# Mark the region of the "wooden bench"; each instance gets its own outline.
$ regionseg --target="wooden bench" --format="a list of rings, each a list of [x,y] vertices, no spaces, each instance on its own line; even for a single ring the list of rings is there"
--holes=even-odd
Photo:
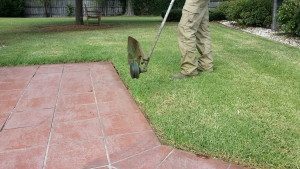
[[[85,11],[85,15],[87,18],[87,24],[89,24],[89,19],[98,19],[98,25],[100,25],[100,23],[102,15],[100,10],[88,10],[87,6],[86,5],[85,3],[84,5]]]

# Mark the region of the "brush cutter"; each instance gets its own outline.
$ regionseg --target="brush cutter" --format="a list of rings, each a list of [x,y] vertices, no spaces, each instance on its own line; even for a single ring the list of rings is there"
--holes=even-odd
[[[135,78],[138,79],[141,72],[142,73],[143,73],[147,71],[148,64],[156,46],[168,17],[171,10],[175,1],[176,0],[172,0],[165,15],[157,34],[156,39],[151,50],[149,55],[145,55],[143,51],[139,42],[134,38],[130,36],[128,38],[128,61],[130,68],[130,74],[133,79]]]

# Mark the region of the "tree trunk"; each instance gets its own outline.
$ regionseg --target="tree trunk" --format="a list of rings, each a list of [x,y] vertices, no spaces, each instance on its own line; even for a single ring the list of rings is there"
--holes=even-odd
[[[75,0],[76,10],[75,8],[76,23],[76,24],[81,25],[83,25],[83,0]]]
[[[52,10],[51,1],[48,1],[48,9],[51,10],[47,13],[49,13],[49,17],[52,17]]]
[[[134,16],[134,13],[132,0],[127,0],[126,11],[124,15],[129,16]]]
[[[44,5],[45,17],[48,17],[48,11],[47,6],[47,2],[45,0]]]
[[[282,0],[273,0],[273,9],[272,22],[271,29],[275,31],[276,30],[278,30],[277,16],[277,12],[279,8],[282,3]]]
[[[50,2],[47,0],[45,0],[44,3],[45,16],[48,17],[50,17],[51,16],[48,10],[49,8],[50,10],[49,5],[50,7]]]

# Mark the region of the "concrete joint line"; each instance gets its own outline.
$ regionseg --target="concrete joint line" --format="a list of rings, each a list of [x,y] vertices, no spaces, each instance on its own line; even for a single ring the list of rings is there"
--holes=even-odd
[[[125,158],[112,163],[112,164],[116,164],[117,163],[131,158],[141,154],[149,151],[161,146],[162,145],[158,145],[156,146],[151,148],[138,153],[127,157]]]
[[[52,135],[53,130],[53,126],[55,115],[57,108],[57,106],[60,94],[61,87],[63,74],[64,72],[64,65],[63,67],[60,78],[59,88],[58,88],[56,100],[54,108],[51,122],[51,126],[50,130],[49,137],[47,144],[47,147],[44,160],[43,165],[43,169],[45,169],[47,161],[49,149],[50,147],[50,143]]]
[[[24,89],[23,89],[22,93],[13,109],[10,111],[9,115],[5,121],[3,125],[0,129],[0,132],[3,130],[7,122],[11,117],[14,110],[18,105],[21,99],[24,95],[26,90],[30,84],[33,78],[36,74],[38,69],[39,69],[40,66],[38,66],[35,71],[31,78]]]
[[[97,114],[99,121],[101,129],[101,130],[103,137],[104,145],[106,153],[106,155],[108,163],[108,168],[111,169],[112,169],[111,163],[108,150],[107,145],[107,138],[104,131],[104,126],[100,116],[100,115],[99,111],[100,112],[97,99],[96,96],[95,90],[94,83],[91,73],[91,70],[89,70],[89,74],[92,85],[93,90],[93,94],[96,105],[97,110]]]
[[[161,166],[166,159],[173,153],[175,149],[173,147],[172,151],[170,151],[168,155],[164,158],[156,168],[157,169]]]

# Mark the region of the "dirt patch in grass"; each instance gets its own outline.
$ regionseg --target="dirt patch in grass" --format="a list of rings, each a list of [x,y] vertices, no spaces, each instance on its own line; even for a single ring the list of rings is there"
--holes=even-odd
[[[54,25],[39,27],[39,31],[44,32],[59,32],[76,31],[80,31],[95,30],[110,29],[114,27],[116,27],[116,25],[101,24],[99,25]]]

